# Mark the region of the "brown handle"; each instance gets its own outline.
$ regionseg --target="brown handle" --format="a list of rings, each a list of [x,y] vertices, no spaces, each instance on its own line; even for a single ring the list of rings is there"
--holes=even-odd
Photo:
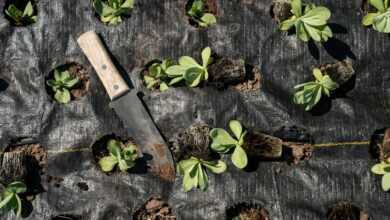
[[[82,50],[94,68],[98,76],[102,82],[111,100],[113,100],[127,92],[129,88],[127,84],[122,77],[119,72],[116,68],[111,60],[109,55],[98,35],[95,32],[91,31],[83,34],[79,37],[77,41]]]

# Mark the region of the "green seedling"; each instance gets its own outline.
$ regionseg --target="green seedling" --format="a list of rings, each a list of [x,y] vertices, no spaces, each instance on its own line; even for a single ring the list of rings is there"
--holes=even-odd
[[[203,80],[207,80],[209,76],[207,68],[210,63],[212,62],[211,51],[210,47],[206,47],[201,53],[202,59],[203,64],[201,65],[196,62],[196,60],[188,56],[183,56],[179,58],[179,65],[174,65],[169,67],[166,72],[172,79],[169,84],[170,85],[176,84],[184,79],[187,85],[191,87],[195,87],[199,85]]]
[[[295,86],[294,88],[296,92],[293,100],[295,104],[301,105],[305,105],[305,110],[310,111],[320,100],[323,94],[330,97],[330,92],[337,89],[339,85],[331,79],[328,75],[324,74],[317,68],[313,69],[313,74],[315,78],[315,81],[305,83]]]
[[[10,4],[6,10],[5,11],[6,15],[10,18],[11,18],[14,23],[19,26],[22,25],[32,24],[36,22],[37,21],[37,17],[38,16],[34,15],[34,8],[31,1],[29,1],[25,7],[23,11],[17,8],[14,4]]]
[[[17,181],[7,185],[1,195],[0,200],[0,210],[3,211],[7,212],[13,210],[16,216],[20,217],[22,210],[22,202],[18,194],[23,193],[27,191],[27,186],[22,182]]]
[[[371,168],[372,173],[379,175],[383,175],[381,184],[382,188],[384,191],[388,191],[390,188],[390,163],[382,162],[377,164],[376,164]]]
[[[390,12],[389,1],[387,0],[369,0],[370,4],[377,9],[377,12],[368,13],[363,19],[362,22],[364,26],[368,26],[372,25],[373,29],[379,32],[388,33],[390,33]]]
[[[211,148],[216,152],[225,154],[226,153],[231,153],[232,151],[231,159],[233,163],[237,168],[242,169],[246,167],[248,163],[248,158],[246,153],[243,147],[245,139],[247,132],[243,130],[243,128],[240,122],[236,120],[229,121],[229,127],[234,136],[233,138],[226,130],[219,128],[215,128],[210,131],[210,136],[212,140]]]
[[[211,13],[205,13],[205,4],[204,0],[194,0],[191,6],[187,12],[187,16],[188,15],[201,27],[207,27],[212,25],[216,23],[217,21],[215,15],[214,15]]]
[[[54,73],[54,79],[51,79],[47,81],[47,85],[50,86],[55,94],[54,95],[55,100],[56,100],[60,103],[66,104],[66,103],[70,102],[71,98],[71,95],[69,90],[73,88],[79,81],[79,77],[72,77],[69,72],[70,71],[64,70],[66,71],[61,71],[55,68]]]
[[[227,167],[225,163],[221,160],[217,161],[206,161],[195,157],[191,157],[190,159],[180,161],[177,166],[177,171],[180,175],[184,175],[183,180],[183,188],[185,192],[189,191],[193,188],[199,188],[203,191],[207,190],[208,184],[208,176],[205,168],[216,174],[224,173]]]
[[[135,166],[135,162],[138,157],[137,151],[137,147],[135,145],[131,144],[128,145],[124,148],[122,148],[123,144],[122,142],[115,140],[110,140],[107,144],[107,148],[108,150],[110,155],[104,157],[99,160],[99,164],[101,168],[104,172],[108,172],[112,171],[115,167],[117,165],[122,172],[126,172],[129,169]]]
[[[155,62],[151,64],[148,68],[148,75],[144,75],[144,80],[148,89],[160,88],[158,89],[161,91],[166,91],[169,87],[169,83],[171,79],[168,75],[166,71],[171,66],[173,66],[173,61],[169,59],[167,59],[160,62]]]
[[[126,16],[130,15],[131,10],[134,8],[134,0],[93,0],[93,6],[100,17],[101,21],[106,24],[112,25],[116,25],[122,22],[122,16]]]
[[[313,4],[308,4],[303,6],[301,0],[292,0],[291,2],[292,12],[293,16],[286,20],[282,22],[279,27],[281,31],[287,31],[294,26],[295,28],[296,34],[301,41],[307,42],[311,39],[318,42],[325,42],[333,36],[332,31],[327,24],[327,22],[331,15],[331,13],[328,8],[320,6],[318,7]]]

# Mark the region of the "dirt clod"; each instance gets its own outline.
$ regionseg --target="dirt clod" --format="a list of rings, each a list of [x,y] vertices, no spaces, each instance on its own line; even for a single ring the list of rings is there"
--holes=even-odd
[[[258,205],[254,204],[245,203],[241,203],[227,210],[227,220],[269,220],[269,214],[267,210]]]
[[[338,202],[328,213],[328,220],[369,220],[369,216],[367,212],[362,210],[358,207],[348,202]]]
[[[312,156],[314,149],[314,148],[311,144],[307,143],[301,143],[287,142],[283,142],[284,146],[285,146],[291,150],[291,153],[287,159],[287,161],[291,163],[296,165],[300,163],[298,162],[305,160],[309,160]]]
[[[152,197],[152,198],[147,201],[143,206],[134,213],[133,218],[135,220],[175,220],[176,218],[173,214],[171,209],[167,203],[161,199]]]
[[[291,12],[291,6],[288,0],[274,0],[271,7],[270,14],[271,12],[271,17],[279,23],[289,18],[293,15]]]

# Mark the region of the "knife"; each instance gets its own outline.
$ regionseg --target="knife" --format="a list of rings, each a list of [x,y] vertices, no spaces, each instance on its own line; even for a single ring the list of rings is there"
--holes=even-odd
[[[175,180],[175,172],[173,158],[167,145],[139,97],[135,89],[130,89],[113,63],[108,52],[99,37],[95,32],[91,31],[83,34],[79,37],[77,41],[80,47],[94,68],[106,91],[111,101],[110,105],[122,121],[128,132],[132,137],[140,148],[143,154],[148,154],[153,157],[148,163],[149,171],[156,174],[164,180],[172,182]]]

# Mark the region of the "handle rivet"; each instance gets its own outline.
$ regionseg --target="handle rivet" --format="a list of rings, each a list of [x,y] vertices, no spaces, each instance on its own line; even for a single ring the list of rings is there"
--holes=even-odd
[[[119,86],[118,85],[114,85],[113,89],[114,87],[114,90],[118,90],[119,88]]]
[[[103,64],[102,67],[103,70],[106,70],[107,68],[107,66]]]

